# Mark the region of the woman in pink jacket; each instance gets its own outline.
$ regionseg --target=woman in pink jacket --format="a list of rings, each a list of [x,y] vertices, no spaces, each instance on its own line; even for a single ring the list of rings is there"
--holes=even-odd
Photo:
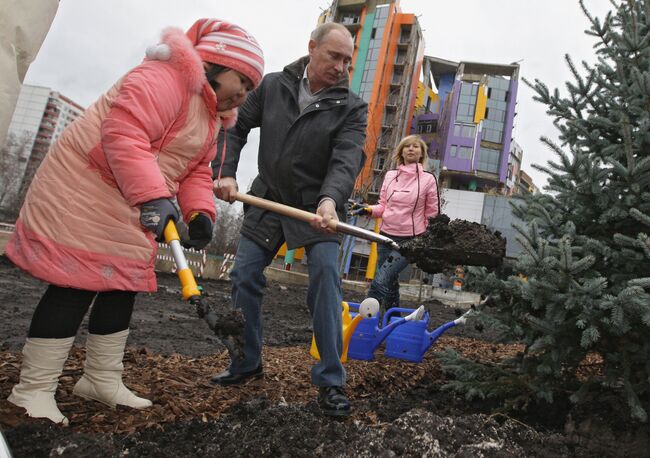
[[[84,374],[74,387],[74,394],[107,404],[143,408],[151,406],[151,402],[136,395],[122,384],[123,358],[136,291],[156,291],[154,267],[158,241],[162,240],[164,227],[169,220],[178,220],[177,202],[184,220],[189,222],[189,245],[200,249],[210,241],[215,213],[210,164],[216,154],[216,141],[220,128],[235,124],[237,107],[243,103],[249,91],[259,84],[263,74],[263,55],[258,42],[240,27],[215,19],[200,19],[187,32],[174,28],[165,29],[160,43],[147,49],[145,60],[119,80],[64,132],[45,158],[30,187],[6,253],[19,268],[50,284],[34,313],[24,349],[20,379],[8,399],[34,417],[44,417],[60,424],[68,421],[57,407],[54,396],[62,369],[81,322],[92,302]]]
[[[380,193],[380,198],[377,205],[362,207],[356,214],[365,214],[375,218],[382,218],[380,232],[398,242],[406,240],[424,233],[427,227],[429,218],[437,216],[440,212],[438,185],[434,175],[424,170],[423,165],[427,156],[427,145],[418,135],[411,135],[402,139],[397,147],[394,160],[398,166],[397,170],[388,171],[385,176]],[[385,245],[379,245],[378,250],[377,266],[380,266],[367,295],[378,300],[383,310],[395,306],[399,306],[399,275],[410,262],[398,252]]]

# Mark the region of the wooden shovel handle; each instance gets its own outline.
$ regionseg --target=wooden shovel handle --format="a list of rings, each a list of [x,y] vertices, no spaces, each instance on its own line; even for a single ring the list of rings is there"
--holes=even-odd
[[[243,203],[264,209],[308,223],[318,217],[316,214],[272,201],[247,194],[236,192],[235,199]],[[394,249],[399,250],[399,245],[389,237],[342,222],[334,220],[330,220],[328,225],[330,229],[338,233],[347,234],[362,238],[371,241],[388,245]]]
[[[283,204],[247,194],[236,192],[235,199],[245,204],[264,209],[308,223],[314,220],[319,215],[303,210],[299,209]],[[332,230],[337,231],[337,221],[331,219],[329,225]]]

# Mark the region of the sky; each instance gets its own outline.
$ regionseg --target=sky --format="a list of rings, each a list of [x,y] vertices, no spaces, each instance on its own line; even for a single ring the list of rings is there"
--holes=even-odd
[[[197,18],[213,17],[231,21],[243,27],[259,41],[265,53],[266,72],[280,71],[285,65],[306,54],[309,35],[319,15],[331,2],[326,0],[276,0],[272,1],[242,0],[227,2],[210,0],[62,0],[48,35],[23,82],[48,87],[87,107],[125,73],[140,62],[148,45],[157,43],[161,30],[173,25],[186,31]],[[425,40],[425,54],[454,61],[469,61],[504,64],[520,63],[520,75],[529,80],[540,79],[552,89],[558,87],[564,94],[564,83],[572,78],[563,56],[568,53],[575,61],[594,62],[594,38],[583,33],[589,26],[577,0],[461,0],[447,1],[401,0],[401,12],[417,14]],[[531,168],[531,163],[544,164],[554,156],[539,140],[540,136],[556,138],[556,131],[542,104],[533,101],[533,90],[520,83],[513,138],[524,148],[523,168],[539,186],[546,182],[545,175]],[[239,187],[246,190],[257,173],[256,161],[259,133],[253,130],[242,154],[238,174]],[[584,0],[593,15],[603,17],[612,7],[609,0]]]

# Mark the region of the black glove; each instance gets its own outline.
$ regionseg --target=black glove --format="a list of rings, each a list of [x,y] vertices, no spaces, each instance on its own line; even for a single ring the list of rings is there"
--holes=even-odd
[[[175,222],[179,219],[179,215],[175,205],[169,198],[159,198],[143,203],[140,207],[140,222],[144,227],[155,234],[157,242],[164,242],[164,229],[170,219]]]
[[[182,245],[186,248],[192,248],[196,250],[201,250],[207,246],[211,239],[213,234],[213,225],[211,219],[206,215],[202,213],[195,213],[190,219],[188,226],[188,233],[189,239],[186,240],[182,240]]]
[[[371,215],[372,213],[372,208],[364,204],[354,203],[351,207],[350,215],[355,216],[367,215]]]

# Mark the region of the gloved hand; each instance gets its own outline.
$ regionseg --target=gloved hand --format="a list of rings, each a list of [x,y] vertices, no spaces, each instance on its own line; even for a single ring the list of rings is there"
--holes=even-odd
[[[351,207],[350,211],[350,215],[355,216],[367,215],[371,215],[372,213],[372,208],[367,205],[368,204],[358,203],[354,203]]]
[[[201,250],[207,246],[211,239],[213,234],[213,225],[211,220],[207,215],[197,212],[191,216],[188,226],[188,233],[189,239],[182,240],[182,245],[186,248],[192,248],[196,250]]]
[[[157,242],[164,242],[164,229],[170,219],[175,222],[179,219],[179,215],[175,205],[169,198],[159,198],[143,203],[140,207],[140,222],[144,227],[155,234]]]

